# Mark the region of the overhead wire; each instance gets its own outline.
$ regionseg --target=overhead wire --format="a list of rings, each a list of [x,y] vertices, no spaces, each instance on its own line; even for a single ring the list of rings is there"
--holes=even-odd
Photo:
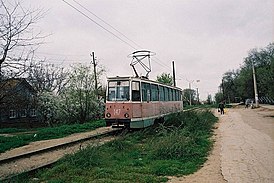
[[[131,44],[124,40],[122,38],[115,34],[111,31],[106,28],[94,20],[86,14],[74,6],[70,3],[65,0],[62,0],[62,1],[75,10],[81,14],[85,17],[87,18],[98,26],[105,30],[105,31],[109,33],[115,37],[129,46],[134,49],[136,49],[136,47],[135,47]]]
[[[135,46],[131,44],[123,39],[119,36],[114,33],[99,23],[97,22],[85,13],[80,10],[74,6],[70,3],[65,0],[62,0],[62,1],[75,10],[87,18],[98,26],[100,27],[115,37],[129,46],[134,49],[138,49],[135,47],[136,45],[138,48],[141,48],[141,46],[127,36],[110,24],[101,18],[90,10],[88,9],[80,3],[75,0],[72,1],[74,2],[82,8],[97,18],[105,24],[112,28],[114,30],[125,38],[129,41],[132,42]],[[166,69],[171,70],[171,67],[166,65],[163,61],[156,57],[155,57],[151,60],[153,60],[159,65]],[[187,80],[186,78],[180,75],[179,74],[179,78],[186,80]]]
[[[95,13],[88,9],[84,6],[75,0],[73,0],[74,2],[84,9],[97,18],[110,27],[121,35],[129,41],[136,45],[138,47],[142,47],[139,45],[134,41],[124,34],[109,23],[104,20],[97,15]]]

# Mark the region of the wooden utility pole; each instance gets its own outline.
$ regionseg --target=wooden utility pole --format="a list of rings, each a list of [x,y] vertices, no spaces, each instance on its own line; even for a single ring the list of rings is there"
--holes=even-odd
[[[175,68],[174,61],[172,61],[173,71],[173,85],[176,86],[176,82],[175,73]]]
[[[93,65],[94,71],[95,85],[95,93],[97,97],[98,94],[98,90],[97,92],[98,86],[97,76],[96,69],[97,64],[96,61],[95,54],[93,51],[92,54],[90,54],[92,57],[92,62],[91,62]]]

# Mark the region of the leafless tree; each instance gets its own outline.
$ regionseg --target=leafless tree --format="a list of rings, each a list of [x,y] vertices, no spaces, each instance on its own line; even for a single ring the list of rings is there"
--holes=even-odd
[[[48,63],[44,61],[40,61],[42,62],[34,63],[32,66],[29,70],[27,79],[34,89],[36,91],[39,93],[46,92],[53,92],[58,95],[64,88],[68,82],[67,78],[68,76],[68,72],[62,67],[58,67],[53,64]]]
[[[12,1],[0,0],[0,78],[1,80],[4,74],[11,76],[17,77],[26,72],[29,67],[31,63],[30,61],[33,55],[34,51],[39,45],[43,43],[43,38],[45,38],[40,31],[34,31],[36,30],[34,25],[44,16],[44,11],[37,9],[28,9],[23,7],[20,2],[16,0]]]

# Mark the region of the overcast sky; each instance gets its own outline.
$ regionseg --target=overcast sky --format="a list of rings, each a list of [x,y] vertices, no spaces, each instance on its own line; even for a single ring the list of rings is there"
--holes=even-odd
[[[36,53],[38,59],[46,59],[52,63],[67,65],[78,62],[87,63],[91,61],[90,53],[94,51],[99,63],[107,68],[106,76],[124,76],[133,75],[132,69],[129,65],[132,60],[126,56],[138,49],[145,49],[157,53],[151,62],[152,68],[150,79],[154,79],[163,72],[172,73],[171,68],[172,59],[175,61],[177,79],[177,85],[183,89],[188,87],[189,81],[193,81],[192,88],[199,88],[201,98],[205,100],[208,94],[214,95],[217,91],[223,75],[226,71],[239,68],[250,49],[264,47],[274,40],[274,25],[273,14],[274,0],[268,0],[74,0],[65,0],[87,16],[85,16],[71,7],[62,0],[24,0],[24,6],[47,10],[45,17],[37,24],[37,28],[41,29],[44,34],[52,34],[45,39],[46,44],[42,45]],[[115,30],[103,22],[104,21],[117,29]],[[145,74],[144,70],[139,72]],[[76,4],[80,3],[83,7]]]

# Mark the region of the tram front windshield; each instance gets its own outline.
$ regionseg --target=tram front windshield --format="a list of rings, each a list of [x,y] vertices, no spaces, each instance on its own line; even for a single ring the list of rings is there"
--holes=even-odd
[[[108,86],[108,101],[128,101],[129,99],[129,81],[109,81]]]

